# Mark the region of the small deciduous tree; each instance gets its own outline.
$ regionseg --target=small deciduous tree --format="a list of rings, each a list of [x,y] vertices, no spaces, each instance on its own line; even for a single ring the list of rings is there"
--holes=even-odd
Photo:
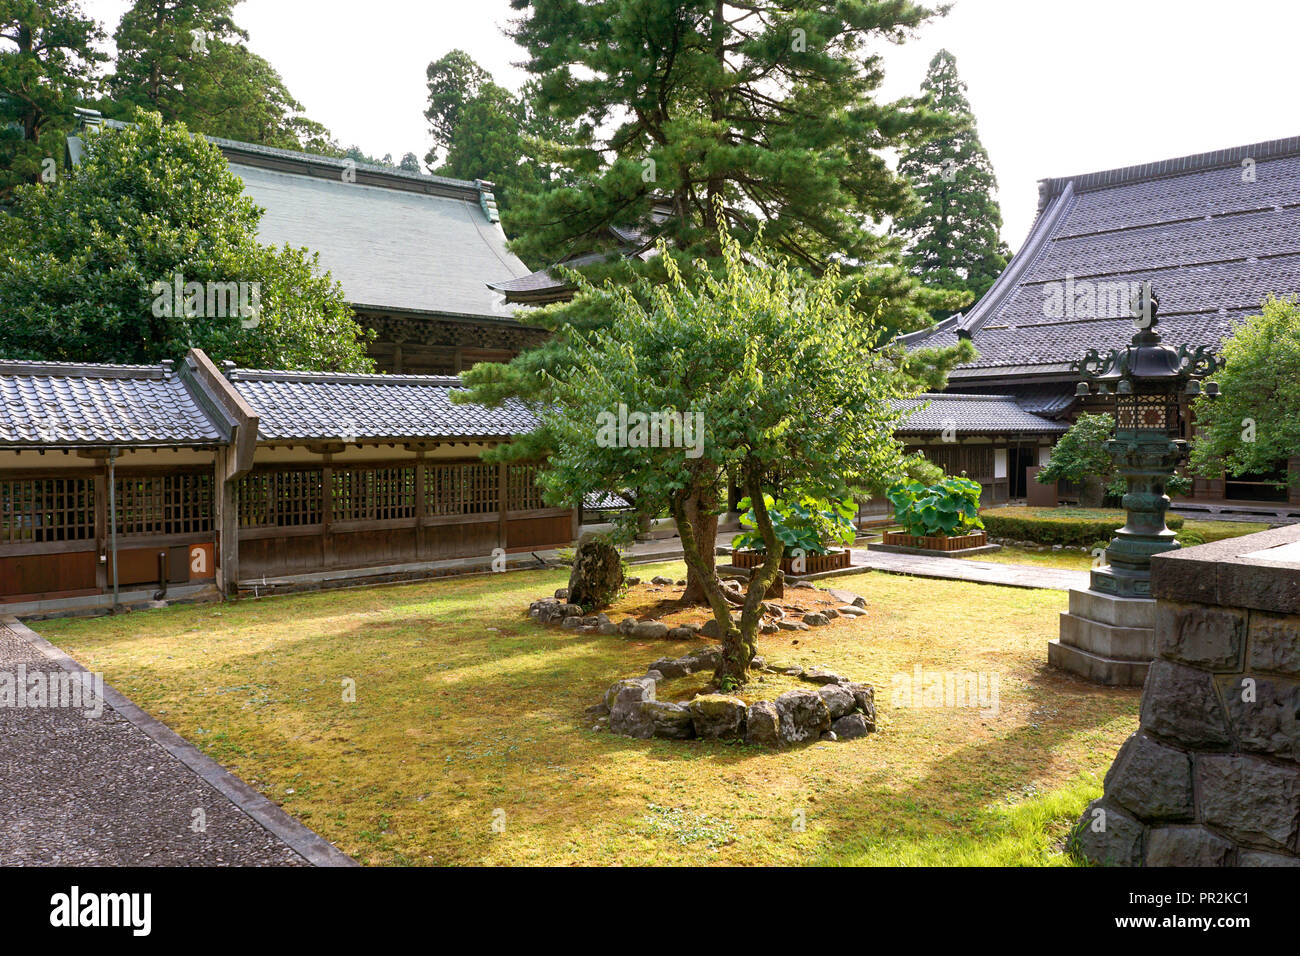
[[[1192,446],[1191,469],[1212,479],[1230,475],[1270,473],[1284,466],[1289,458],[1300,455],[1300,298],[1270,298],[1263,303],[1262,313],[1237,326],[1222,348],[1223,367],[1213,378],[1221,386],[1218,399],[1202,395],[1193,404],[1197,428]]]
[[[642,513],[671,513],[681,538],[686,563],[698,572],[723,639],[723,655],[714,678],[721,687],[744,683],[755,648],[763,598],[776,578],[786,545],[774,528],[765,493],[775,491],[786,497],[848,499],[854,491],[901,469],[905,458],[892,426],[903,413],[896,402],[921,390],[894,349],[880,348],[881,328],[850,308],[834,267],[812,281],[782,260],[746,265],[739,244],[722,231],[720,269],[696,286],[687,283],[666,255],[668,281],[653,287],[586,289],[580,294],[598,296],[611,315],[608,328],[562,333],[568,356],[553,379],[555,402],[540,412],[556,446],[543,480],[550,500],[574,503],[592,491],[636,487]],[[715,542],[695,535],[692,506],[718,489],[730,469],[748,494],[767,560],[752,575],[738,625],[709,562]],[[611,432],[611,423],[625,419],[644,431]]]

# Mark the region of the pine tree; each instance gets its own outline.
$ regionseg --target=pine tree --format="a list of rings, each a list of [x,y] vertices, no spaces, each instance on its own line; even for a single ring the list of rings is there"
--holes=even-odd
[[[997,186],[991,162],[979,138],[973,113],[952,54],[941,49],[931,61],[921,90],[931,98],[933,108],[954,121],[950,130],[905,152],[898,168],[910,181],[922,205],[918,212],[898,218],[895,229],[909,240],[904,258],[909,268],[929,288],[963,291],[967,305],[982,296],[1005,267],[1010,253],[999,235],[1002,224],[1001,210],[994,196]],[[950,310],[936,310],[936,318],[951,314]]]
[[[108,83],[116,113],[125,118],[138,106],[159,113],[165,122],[183,122],[193,131],[208,135],[271,146],[338,154],[326,127],[302,115],[303,107],[290,93],[272,64],[246,48],[248,34],[233,21],[232,0],[137,0],[123,17],[114,36],[118,50],[116,69]]]
[[[96,88],[96,66],[107,58],[92,46],[104,36],[97,22],[83,14],[76,0],[0,0],[0,192],[6,192],[18,183],[56,176],[63,160],[65,135],[75,127],[74,106],[88,99]]]
[[[764,246],[814,276],[838,263],[854,289],[853,305],[892,334],[928,325],[929,310],[957,300],[922,289],[899,262],[900,243],[872,226],[912,211],[910,186],[883,161],[882,150],[909,148],[946,127],[946,120],[910,99],[884,103],[875,97],[884,75],[872,43],[903,41],[935,13],[908,0],[850,0],[832,5],[810,0],[758,0],[740,7],[713,0],[511,0],[526,15],[514,23],[513,37],[530,52],[526,67],[538,80],[538,113],[574,128],[574,137],[543,152],[539,160],[562,166],[564,185],[516,198],[513,226],[521,234],[512,247],[525,261],[546,263],[607,245],[611,228],[635,227],[646,239],[657,239],[690,281],[698,280],[697,258],[713,269],[721,262],[721,225],[748,251],[762,235]],[[556,333],[554,341],[522,355],[508,366],[479,364],[464,376],[474,400],[492,402],[513,396],[547,402],[550,377],[565,363],[564,339],[607,326],[609,311],[597,296],[580,296],[571,304],[539,310],[524,319]],[[665,259],[651,255],[592,264],[583,270],[592,283],[610,279],[628,288],[637,277],[664,278]],[[687,509],[699,540],[713,541],[719,500],[699,497]],[[498,452],[502,456],[538,454],[549,439],[544,429]],[[705,583],[692,567],[686,598],[701,599]],[[653,212],[666,202],[672,213],[665,219]]]

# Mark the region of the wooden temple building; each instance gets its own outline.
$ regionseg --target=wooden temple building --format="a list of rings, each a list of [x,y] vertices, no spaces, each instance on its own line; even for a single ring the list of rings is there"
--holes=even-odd
[[[953,370],[945,393],[908,420],[899,434],[950,471],[965,471],[984,485],[988,502],[1023,497],[1042,505],[1070,499],[1077,489],[1040,484],[1032,479],[1060,431],[1082,412],[1109,410],[1104,399],[1075,397],[1079,377],[1069,366],[1091,347],[1103,351],[1127,344],[1133,332],[1129,299],[1142,282],[1150,281],[1160,294],[1160,332],[1168,344],[1218,347],[1235,323],[1259,311],[1264,297],[1300,294],[1300,136],[1129,167],[1041,181],[1037,217],[1024,244],[991,289],[965,313],[956,315],[932,328],[903,338],[912,347],[945,346],[968,338],[979,352],[975,361]],[[1196,479],[1193,493],[1178,502],[1230,510],[1251,507],[1300,515],[1300,484],[1278,489],[1275,482],[1300,471],[1300,458],[1291,458],[1266,474],[1230,476],[1225,480]]]

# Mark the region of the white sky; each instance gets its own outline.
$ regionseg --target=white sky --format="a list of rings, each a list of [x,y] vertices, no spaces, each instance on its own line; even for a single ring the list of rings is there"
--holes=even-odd
[[[886,49],[886,96],[915,93],[931,56],[942,46],[954,53],[1000,183],[1005,238],[1014,250],[1022,242],[1036,210],[1037,179],[1117,167],[1300,134],[1300,74],[1296,67],[1295,39],[1300,33],[1300,1],[1290,0],[958,0],[949,16],[924,28],[916,41]],[[356,144],[373,156],[427,152],[424,71],[429,61],[458,46],[466,50],[505,85],[515,89],[527,77],[512,64],[524,55],[500,30],[514,14],[505,0],[245,0],[235,8],[236,21],[250,34],[250,46],[273,64],[311,117],[327,125],[342,145]],[[83,0],[83,7],[112,34],[128,0]]]

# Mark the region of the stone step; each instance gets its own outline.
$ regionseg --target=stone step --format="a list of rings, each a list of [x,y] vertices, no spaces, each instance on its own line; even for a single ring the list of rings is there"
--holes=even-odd
[[[1149,662],[1155,657],[1155,633],[1154,628],[1120,627],[1067,613],[1061,613],[1059,637],[1061,643],[1109,658],[1132,661]]]
[[[1074,589],[1069,592],[1069,612],[1075,616],[1115,626],[1133,628],[1153,628],[1155,617],[1155,600],[1119,597],[1088,589]]]
[[[1062,643],[1054,639],[1049,642],[1047,662],[1051,665],[1093,682],[1109,686],[1141,686],[1145,681],[1150,662],[1113,659]]]

